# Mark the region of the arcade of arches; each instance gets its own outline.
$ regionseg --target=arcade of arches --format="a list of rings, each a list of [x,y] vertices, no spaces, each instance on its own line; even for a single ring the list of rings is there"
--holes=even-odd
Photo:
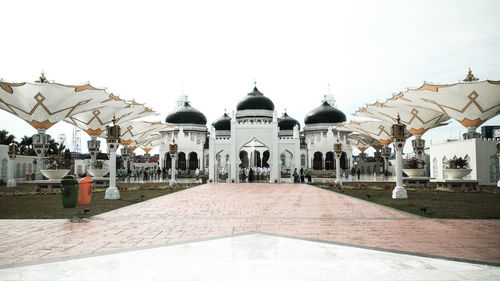
[[[334,153],[330,151],[328,151],[324,157],[322,152],[315,152],[313,158],[312,162],[312,166],[313,170],[335,170],[336,168],[336,163],[334,155]],[[343,151],[340,160],[340,165],[341,169],[345,170],[349,167],[347,159],[347,154]]]
[[[199,161],[198,154],[195,152],[190,152],[187,156],[185,152],[180,152],[177,154],[176,165],[176,170],[181,171],[194,171],[199,168]],[[163,166],[164,167],[168,170],[171,169],[171,165],[172,161],[170,153],[166,152],[168,153],[165,153]]]

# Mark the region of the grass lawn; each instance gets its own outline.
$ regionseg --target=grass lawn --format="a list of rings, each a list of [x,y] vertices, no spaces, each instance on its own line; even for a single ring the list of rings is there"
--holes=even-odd
[[[16,189],[0,187],[0,219],[66,219],[70,217],[74,210],[63,208],[60,193],[46,194],[34,192],[35,187],[32,185],[18,185]],[[168,183],[154,184],[149,183],[145,185],[136,183],[131,183],[127,184],[118,184],[117,187],[122,188],[126,188],[129,190],[120,190],[120,200],[104,200],[104,189],[99,189],[93,192],[92,196],[91,205],[84,207],[92,209],[86,217],[95,215],[150,199],[195,186],[196,185],[180,185],[173,189],[168,187]]]
[[[322,186],[320,187],[336,192],[341,192],[344,194],[368,201],[383,205],[407,212],[426,217],[433,218],[460,219],[500,219],[500,191],[496,188],[483,189],[479,192],[470,192],[456,191],[456,192],[432,190],[407,189],[409,199],[403,200],[395,200],[391,198],[392,194],[392,190],[388,189],[384,190],[371,188],[363,189],[355,188],[347,186],[341,189]]]

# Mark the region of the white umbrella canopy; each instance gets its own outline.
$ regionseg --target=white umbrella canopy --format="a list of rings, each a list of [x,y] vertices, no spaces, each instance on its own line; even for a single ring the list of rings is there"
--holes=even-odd
[[[397,123],[397,116],[400,116],[401,123],[405,124],[409,132],[413,135],[422,135],[431,128],[438,126],[446,125],[446,121],[450,119],[445,113],[436,110],[414,105],[416,104],[408,103],[401,99],[390,99],[383,103],[378,102],[360,109],[353,114],[354,116],[363,117],[367,117],[387,121],[393,124]]]
[[[91,136],[102,136],[106,131],[106,126],[111,124],[114,117],[117,124],[120,125],[125,122],[140,118],[152,116],[156,116],[159,115],[151,109],[142,104],[139,104],[134,101],[130,102],[126,102],[118,97],[114,96],[113,100],[106,103],[106,107],[73,115],[65,118],[64,121],[76,126]]]
[[[153,149],[161,144],[162,135],[154,135],[149,139],[140,144],[140,148],[147,153],[148,153]]]
[[[500,81],[495,81],[488,80],[484,81],[479,81],[461,82],[454,84],[433,84],[425,83],[421,87],[404,92],[394,96],[391,100],[399,100],[419,106],[436,110],[441,112],[456,120],[471,131],[475,129],[489,119],[496,116],[500,113]]]
[[[373,138],[367,135],[361,134],[357,134],[353,133],[347,136],[347,138],[351,141],[352,146],[353,145],[359,150],[363,152],[370,147],[374,147],[375,149],[379,149],[383,146],[380,142]]]
[[[104,103],[113,97],[103,89],[99,89],[94,87],[89,84],[77,85],[66,85],[47,81],[43,73],[40,80],[34,83],[27,82],[17,83],[12,83],[4,81],[0,81],[0,108],[21,118],[36,129],[47,129],[65,118],[75,114],[105,107]]]
[[[389,145],[392,141],[391,132],[391,128],[392,124],[387,121],[379,120],[381,121],[365,121],[361,122],[351,121],[348,123],[339,124],[338,128],[342,130],[351,131],[370,136],[371,137],[378,141],[383,145]]]
[[[152,134],[156,134],[173,126],[171,124],[167,124],[160,122],[136,121],[127,121],[120,124],[121,130],[121,145],[131,145],[136,147],[146,140],[150,138]],[[138,145],[132,145],[135,141]]]

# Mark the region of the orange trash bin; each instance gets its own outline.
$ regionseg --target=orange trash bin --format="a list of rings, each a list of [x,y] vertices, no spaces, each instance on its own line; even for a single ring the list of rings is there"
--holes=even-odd
[[[28,181],[30,180],[30,174],[31,173],[27,172],[25,174],[25,180]]]
[[[90,204],[92,195],[93,186],[93,182],[91,178],[92,177],[87,177],[80,180],[79,183],[78,206],[86,206]]]

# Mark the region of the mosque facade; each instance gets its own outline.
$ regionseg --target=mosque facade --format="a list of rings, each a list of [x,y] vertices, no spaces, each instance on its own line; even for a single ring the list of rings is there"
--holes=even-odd
[[[279,118],[271,100],[256,88],[242,98],[231,115],[225,113],[208,126],[206,118],[202,112],[191,106],[185,95],[179,100],[175,109],[167,115],[166,122],[172,124],[171,128],[162,132],[163,138],[160,148],[160,164],[162,169],[170,170],[172,163],[168,147],[174,140],[178,147],[175,165],[179,174],[192,174],[197,170],[207,173],[211,182],[248,182],[248,174],[252,169],[253,179],[263,182],[277,183],[289,180],[295,169],[312,169],[316,173],[330,173],[336,169],[333,148],[338,139],[343,145],[343,153],[341,159],[341,168],[345,170],[351,168],[353,163],[352,148],[347,137],[347,132],[337,130],[337,126],[346,120],[346,115],[336,108],[334,100],[324,100],[321,104],[306,115],[304,121],[305,126],[301,129],[300,123],[285,112]]]

